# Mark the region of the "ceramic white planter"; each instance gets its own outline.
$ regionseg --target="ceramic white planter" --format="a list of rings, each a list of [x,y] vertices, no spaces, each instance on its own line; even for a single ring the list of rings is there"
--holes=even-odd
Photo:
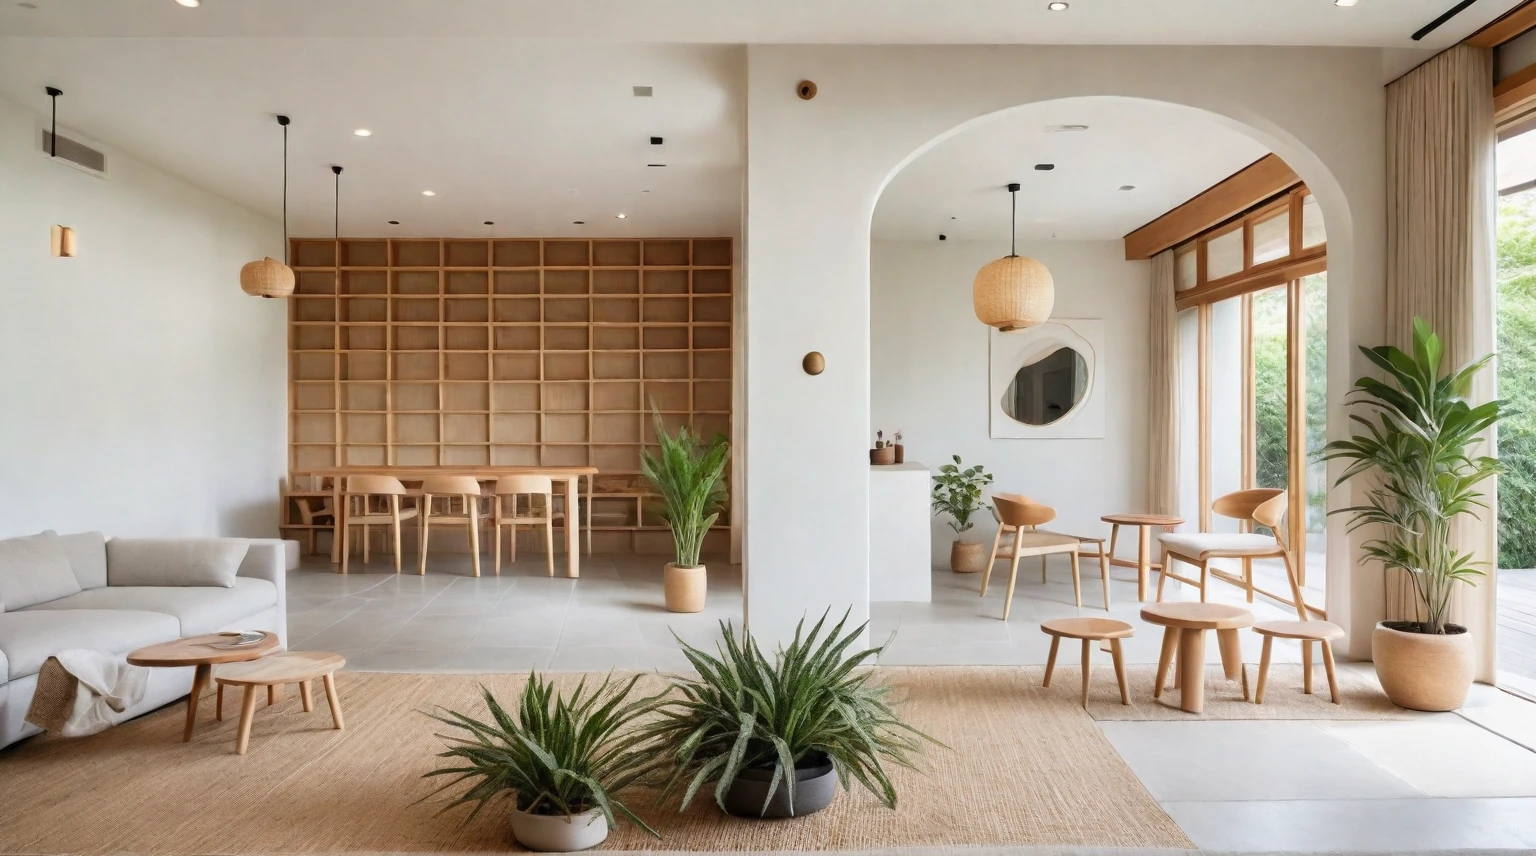
[[[707,583],[706,567],[702,565],[692,568],[683,568],[669,562],[664,569],[664,590],[665,604],[668,611],[678,613],[697,613],[704,609],[706,599]]]
[[[1441,635],[1410,632],[1388,626],[1399,622],[1381,622],[1376,625],[1372,638],[1372,651],[1375,668],[1384,691],[1394,704],[1411,709],[1429,711],[1447,711],[1459,708],[1464,704],[1472,683],[1475,665],[1475,650],[1472,635],[1459,625],[1447,625],[1447,629],[1459,631]]]
[[[599,845],[608,837],[609,828],[601,812],[595,809],[578,815],[570,816],[539,815],[515,810],[511,813],[511,822],[514,838],[522,845],[532,850],[546,852],[570,852],[587,850]]]

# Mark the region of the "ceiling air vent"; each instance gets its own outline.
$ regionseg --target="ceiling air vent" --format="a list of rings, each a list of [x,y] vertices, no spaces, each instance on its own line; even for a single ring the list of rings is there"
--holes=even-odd
[[[57,140],[57,146],[55,150],[53,135],[48,129],[42,129],[40,140],[42,153],[46,155],[52,154],[56,159],[67,162],[75,167],[99,176],[104,176],[106,171],[106,157],[104,153],[60,134]]]

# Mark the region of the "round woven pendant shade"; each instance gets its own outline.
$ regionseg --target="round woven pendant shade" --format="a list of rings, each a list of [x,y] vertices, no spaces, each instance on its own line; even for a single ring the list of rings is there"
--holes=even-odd
[[[976,316],[982,323],[1006,331],[1034,326],[1048,320],[1054,304],[1054,286],[1052,277],[1045,265],[1034,259],[1015,255],[998,259],[982,267],[976,275],[973,286],[973,303]]]
[[[287,297],[293,294],[295,286],[295,275],[290,267],[272,258],[267,257],[262,260],[248,263],[241,268],[240,281],[243,291],[249,295],[271,298]]]

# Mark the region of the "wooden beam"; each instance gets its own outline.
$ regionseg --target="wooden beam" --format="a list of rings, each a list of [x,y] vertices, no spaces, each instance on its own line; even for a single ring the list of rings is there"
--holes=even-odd
[[[1505,121],[1529,110],[1532,106],[1536,106],[1536,63],[1522,69],[1501,80],[1494,88],[1494,106],[1496,121]]]
[[[1492,48],[1507,42],[1536,27],[1536,2],[1527,1],[1484,27],[1467,38],[1464,43],[1477,47]]]
[[[1125,259],[1130,260],[1147,259],[1237,215],[1268,199],[1300,183],[1300,177],[1277,155],[1269,154],[1154,220],[1125,236]]]

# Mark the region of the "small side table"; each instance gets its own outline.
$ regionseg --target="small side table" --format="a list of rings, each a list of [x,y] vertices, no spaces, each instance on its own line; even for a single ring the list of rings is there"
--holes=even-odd
[[[280,641],[275,633],[268,632],[264,640],[248,646],[230,647],[225,644],[232,638],[215,634],[188,638],[138,649],[130,653],[126,659],[129,664],[150,667],[195,667],[193,684],[188,700],[183,742],[190,741],[195,728],[198,705],[201,694],[208,686],[213,665],[245,662],[258,659],[279,647]]]
[[[244,687],[236,750],[237,754],[246,754],[256,704],[258,687],[266,687],[270,694],[273,687],[294,683],[299,685],[302,704],[304,712],[313,712],[312,680],[322,678],[335,730],[343,730],[344,724],[333,673],[345,665],[345,659],[339,654],[320,652],[294,652],[290,651],[269,656],[253,662],[238,664],[222,668],[215,679],[218,685],[218,707],[222,715],[222,694],[225,686]]]
[[[1160,602],[1143,607],[1140,614],[1144,622],[1165,627],[1153,696],[1160,697],[1177,648],[1177,685],[1181,692],[1180,706],[1185,712],[1202,713],[1204,699],[1205,631],[1216,630],[1225,677],[1229,680],[1239,680],[1243,675],[1241,643],[1236,630],[1254,625],[1254,614],[1243,608],[1222,604],[1194,602]],[[1248,696],[1245,684],[1244,697]]]
[[[1161,563],[1151,561],[1151,550],[1150,537],[1152,528],[1180,525],[1184,522],[1183,518],[1169,515],[1149,514],[1113,514],[1100,517],[1102,521],[1112,524],[1112,530],[1109,549],[1111,566],[1138,568],[1138,601],[1145,602],[1148,598],[1150,569],[1156,568],[1161,572]],[[1120,526],[1135,526],[1138,530],[1138,556],[1135,562],[1115,557],[1114,553]]]
[[[1089,697],[1092,641],[1109,641],[1112,658],[1123,706],[1130,704],[1122,650],[1121,639],[1131,637],[1134,632],[1132,625],[1114,619],[1088,617],[1047,620],[1041,624],[1041,630],[1052,637],[1043,683],[1043,687],[1050,687],[1061,638],[1081,640],[1082,682],[1082,706],[1087,709]]]

